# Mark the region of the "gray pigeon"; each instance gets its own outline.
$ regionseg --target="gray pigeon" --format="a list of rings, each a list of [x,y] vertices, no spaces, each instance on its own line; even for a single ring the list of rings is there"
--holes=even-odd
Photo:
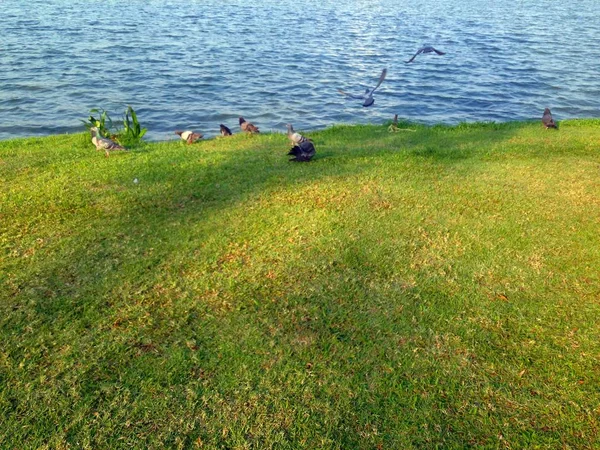
[[[373,94],[375,91],[381,84],[384,80],[387,74],[387,70],[388,69],[384,68],[377,84],[373,89],[366,89],[364,95],[356,95],[350,94],[345,92],[338,88],[338,92],[350,98],[363,100],[363,107],[368,107],[374,104]]]
[[[410,63],[414,61],[414,60],[419,54],[424,53],[431,53],[435,52],[438,55],[445,55],[445,53],[435,49],[434,47],[430,46],[425,46],[421,48],[415,53],[415,55],[408,61],[406,61],[406,63]]]
[[[543,124],[546,129],[551,128],[557,129],[557,126],[553,119],[551,112],[549,108],[545,108],[542,119]]]
[[[294,158],[292,158],[288,161],[303,162],[307,162],[311,160],[316,153],[314,145],[311,141],[307,140],[298,144],[291,148],[287,155],[294,155]]]
[[[287,136],[294,145],[296,145],[304,142],[309,140],[300,134],[294,131],[292,124],[287,124]]]
[[[117,150],[127,150],[122,146],[108,138],[102,137],[97,127],[91,127],[90,130],[92,143],[95,145],[97,150],[105,150],[105,156],[108,157],[110,151]]]

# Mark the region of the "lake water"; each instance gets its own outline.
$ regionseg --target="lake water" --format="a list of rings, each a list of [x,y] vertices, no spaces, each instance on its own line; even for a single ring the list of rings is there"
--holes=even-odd
[[[117,0],[98,2],[78,0],[0,0],[0,139],[84,130],[79,120],[88,117],[90,108],[103,107],[117,120],[128,105],[134,106],[150,140],[173,139],[175,129],[193,128],[209,136],[217,134],[220,122],[238,132],[237,117],[242,115],[265,131],[284,131],[287,121],[304,130],[323,128],[334,123],[382,123],[395,115],[419,122],[500,121],[540,118],[544,107],[549,106],[557,120],[575,117],[600,117],[600,0],[439,0],[433,3],[422,0],[275,0],[243,1]],[[337,88],[360,93],[365,86],[373,86],[385,66],[389,75],[375,95],[375,105],[368,109],[339,95]],[[447,52],[445,56],[421,55],[411,64],[404,64],[423,43]]]

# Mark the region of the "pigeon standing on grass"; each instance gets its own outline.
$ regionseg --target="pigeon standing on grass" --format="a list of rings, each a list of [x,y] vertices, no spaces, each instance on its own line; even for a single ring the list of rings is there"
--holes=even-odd
[[[224,124],[220,124],[220,132],[222,136],[231,136],[232,134],[231,130],[226,126]]]
[[[553,119],[551,112],[549,108],[545,108],[542,119],[543,124],[546,129],[551,128],[557,129],[557,126]]]
[[[200,133],[199,133],[191,131],[175,131],[175,134],[180,135],[181,139],[187,142],[187,144],[191,144],[194,143],[202,138],[204,136]]]
[[[248,122],[242,117],[240,115],[239,120],[240,127],[244,132],[253,133],[258,133],[260,132],[258,128],[254,125],[252,123]]]
[[[314,145],[311,141],[305,139],[304,141],[298,144],[293,146],[288,153],[288,155],[294,155],[294,158],[292,158],[288,161],[303,162],[307,162],[312,159],[316,152]]]
[[[419,54],[424,53],[435,53],[438,55],[445,55],[445,52],[442,52],[438,50],[431,46],[425,46],[421,48],[415,53],[415,55],[408,61],[406,61],[406,63],[410,63],[414,61],[414,60]]]
[[[104,150],[106,157],[109,157],[109,152],[115,150],[127,150],[122,146],[108,138],[102,137],[97,127],[91,127],[90,130],[92,143],[95,145],[97,150]]]
[[[306,141],[308,141],[309,140],[300,134],[294,131],[292,124],[287,124],[287,136],[294,145],[300,144]]]
[[[376,86],[372,89],[366,89],[364,95],[357,95],[349,94],[339,88],[338,90],[341,94],[354,99],[359,99],[363,100],[363,107],[368,107],[374,104],[373,94],[375,91],[381,84],[384,81],[387,74],[387,70],[388,69],[384,68],[381,74],[378,82]]]

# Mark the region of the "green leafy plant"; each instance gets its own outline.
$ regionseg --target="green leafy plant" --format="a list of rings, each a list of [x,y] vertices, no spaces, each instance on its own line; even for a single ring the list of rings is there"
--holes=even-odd
[[[140,143],[147,130],[146,128],[142,128],[137,118],[137,116],[134,110],[130,105],[125,112],[123,120],[123,129],[119,131],[117,138],[122,145],[129,146],[135,145]]]
[[[128,105],[123,117],[123,129],[117,129],[114,125],[107,111],[101,108],[99,109],[95,108],[90,110],[90,114],[99,114],[98,119],[93,115],[89,116],[88,120],[81,120],[84,125],[88,130],[93,127],[97,127],[101,136],[110,138],[115,140],[127,147],[138,145],[148,130],[141,127],[134,109]]]
[[[90,114],[100,114],[98,119],[91,115],[89,116],[88,120],[81,120],[88,131],[91,127],[97,127],[100,134],[104,137],[110,137],[112,134],[110,130],[113,126],[113,123],[107,111],[103,109],[97,109],[95,108],[90,110]]]

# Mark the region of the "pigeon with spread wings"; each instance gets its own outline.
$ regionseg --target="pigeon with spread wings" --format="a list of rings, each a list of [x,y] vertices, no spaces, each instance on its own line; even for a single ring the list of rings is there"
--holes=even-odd
[[[366,89],[364,95],[355,95],[347,93],[338,88],[338,90],[340,93],[350,98],[363,100],[363,107],[368,107],[374,104],[373,94],[375,91],[382,83],[386,77],[388,69],[384,68],[377,84],[373,89]]]
[[[420,48],[415,54],[409,61],[406,61],[406,63],[410,63],[414,61],[414,60],[419,54],[426,53],[435,53],[438,55],[445,55],[445,52],[442,52],[438,50],[431,46],[427,46]]]
[[[292,155],[295,156],[288,161],[303,162],[309,162],[313,158],[316,153],[316,150],[313,143],[307,139],[302,142],[296,144],[292,147],[288,153],[288,155]]]

